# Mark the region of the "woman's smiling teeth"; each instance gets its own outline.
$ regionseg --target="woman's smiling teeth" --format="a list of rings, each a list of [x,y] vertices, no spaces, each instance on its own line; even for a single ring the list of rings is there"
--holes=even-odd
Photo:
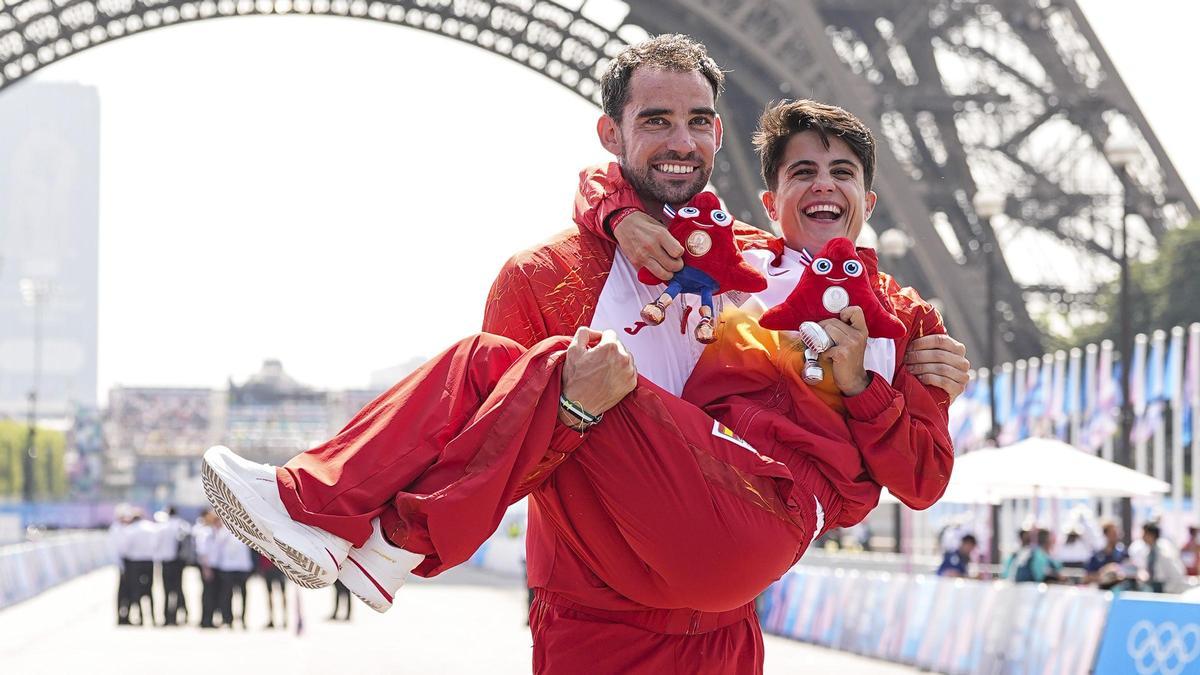
[[[833,203],[815,203],[807,206],[803,211],[806,216],[818,220],[835,220],[841,216],[843,212],[843,207]]]
[[[676,164],[667,164],[659,164],[655,166],[656,169],[663,172],[677,174],[691,174],[695,169],[695,167]]]

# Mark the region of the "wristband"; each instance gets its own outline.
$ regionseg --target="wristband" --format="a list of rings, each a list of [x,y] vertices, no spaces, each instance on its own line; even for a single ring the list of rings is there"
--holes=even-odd
[[[633,207],[623,207],[612,214],[606,219],[604,227],[608,235],[615,240],[615,228],[627,217],[639,210]]]
[[[560,394],[560,407],[581,422],[585,428],[598,424],[602,420],[603,414],[594,415],[586,411],[580,404],[565,397],[565,395]]]

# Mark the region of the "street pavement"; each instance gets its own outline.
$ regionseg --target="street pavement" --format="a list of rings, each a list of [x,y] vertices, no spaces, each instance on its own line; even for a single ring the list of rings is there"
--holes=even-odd
[[[304,620],[299,635],[290,616],[288,630],[264,629],[267,619],[265,587],[258,578],[250,579],[247,621],[249,628],[203,630],[193,626],[167,628],[116,626],[115,614],[116,569],[107,568],[60,585],[28,601],[0,611],[0,673],[18,675],[85,673],[91,675],[156,673],[220,675],[273,672],[299,674],[524,675],[530,673],[530,637],[525,622],[525,590],[519,581],[463,566],[432,580],[415,579],[398,594],[399,606],[380,616],[355,599],[351,622],[329,621],[335,591],[290,589],[292,606],[298,596]],[[769,636],[766,640],[766,675],[800,673],[893,675],[917,673],[914,669]],[[189,568],[184,580],[193,625],[198,621],[200,587],[198,573]]]

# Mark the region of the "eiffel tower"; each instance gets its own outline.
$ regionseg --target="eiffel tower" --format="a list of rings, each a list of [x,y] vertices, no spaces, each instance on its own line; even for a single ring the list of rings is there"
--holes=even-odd
[[[713,182],[741,219],[762,224],[757,161],[748,140],[766,101],[806,96],[841,105],[863,118],[880,138],[876,188],[882,199],[870,225],[877,235],[896,229],[912,244],[903,255],[884,258],[884,268],[940,303],[950,331],[979,355],[989,333],[1000,333],[997,362],[1041,353],[1043,338],[1034,320],[1053,321],[1082,315],[1095,288],[1116,276],[1119,222],[1126,204],[1138,216],[1129,220],[1131,239],[1142,255],[1152,254],[1164,233],[1195,218],[1200,212],[1074,0],[664,0],[631,4],[611,0],[0,0],[0,91],[41,68],[105,42],[192,21],[243,15],[306,14],[361,18],[434,33],[490,51],[528,67],[579,96],[599,104],[598,80],[609,58],[626,44],[660,32],[686,32],[703,41],[731,76],[720,107],[729,141],[720,155]],[[1102,152],[1111,137],[1131,138],[1138,152],[1125,175]],[[994,241],[1000,248],[994,290],[999,327],[992,326],[987,317],[987,253]],[[980,219],[973,204],[980,193],[1003,196],[998,216]]]

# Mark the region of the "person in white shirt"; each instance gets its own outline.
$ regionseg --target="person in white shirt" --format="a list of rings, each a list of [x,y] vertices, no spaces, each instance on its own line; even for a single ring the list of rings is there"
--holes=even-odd
[[[193,533],[197,562],[200,568],[203,588],[202,592],[200,628],[215,628],[214,615],[217,609],[219,590],[219,581],[215,567],[216,551],[214,546],[216,533],[220,522],[211,510],[204,510],[193,528]]]
[[[232,609],[232,600],[234,593],[239,596],[239,617],[243,629],[246,629],[246,590],[247,580],[254,567],[254,559],[251,549],[240,541],[226,527],[218,527],[213,539],[214,557],[214,564],[219,582],[219,598],[218,605],[225,621],[225,626],[232,628],[234,621],[234,615]]]
[[[178,625],[181,611],[183,616],[183,623],[187,622],[188,612],[182,588],[182,577],[184,566],[189,562],[181,557],[181,551],[191,548],[191,537],[189,524],[178,516],[177,508],[170,506],[166,510],[155,513],[155,520],[159,525],[158,545],[156,551],[156,559],[159,564],[160,578],[164,596],[164,625],[169,626]]]
[[[1067,533],[1064,543],[1056,551],[1058,560],[1066,567],[1083,569],[1095,551],[1084,540],[1082,535],[1074,529]]]
[[[1159,524],[1152,522],[1144,524],[1142,538],[1148,549],[1145,568],[1140,576],[1151,592],[1162,593],[1182,593],[1187,587],[1187,583],[1184,566],[1178,551],[1172,543],[1162,538]]]
[[[154,562],[157,553],[159,534],[159,525],[145,518],[139,509],[134,511],[132,522],[125,528],[123,542],[130,614],[132,618],[132,610],[136,608],[138,612],[138,625],[144,625],[148,616],[152,625],[157,625],[153,599]],[[148,615],[143,602],[149,605]]]
[[[127,561],[127,544],[129,527],[132,522],[133,509],[123,504],[117,506],[114,516],[114,520],[109,529],[109,537],[110,545],[115,552],[118,562],[117,621],[117,625],[129,625],[129,571]]]

